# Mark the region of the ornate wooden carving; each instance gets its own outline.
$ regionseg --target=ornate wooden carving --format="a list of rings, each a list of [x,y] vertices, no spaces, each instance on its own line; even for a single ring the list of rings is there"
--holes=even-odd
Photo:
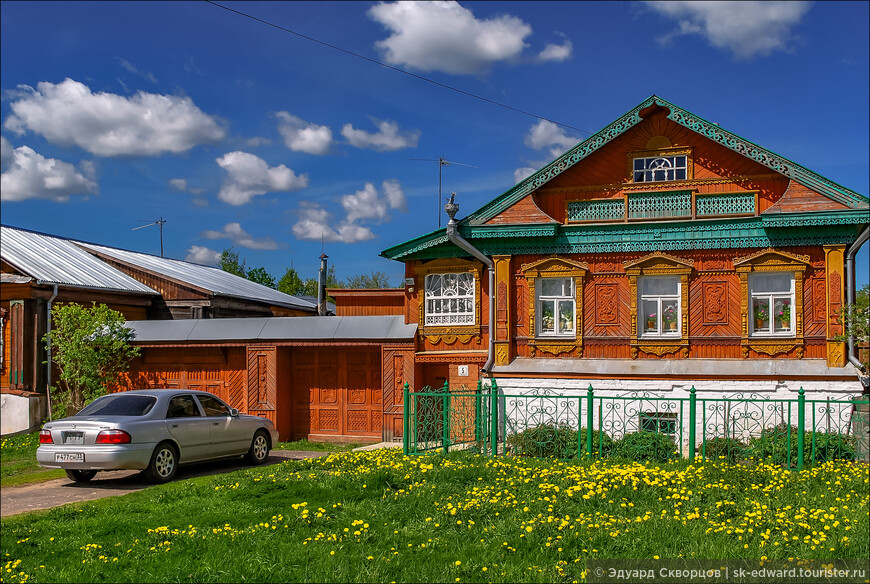
[[[728,291],[727,282],[705,282],[702,289],[702,298],[705,324],[726,324],[728,321]]]
[[[419,332],[434,344],[443,341],[449,344],[454,344],[458,338],[466,344],[473,337],[480,336],[481,308],[481,275],[483,264],[477,261],[471,261],[455,258],[445,258],[418,264],[413,267],[418,280],[416,284],[419,290],[418,297]],[[449,326],[425,326],[425,276],[434,273],[460,273],[468,272],[473,274],[475,282],[475,321],[474,325]]]
[[[595,306],[596,324],[601,325],[616,325],[619,323],[618,312],[618,285],[615,283],[600,283],[595,285]]]
[[[529,337],[528,344],[531,349],[531,354],[535,357],[535,347],[542,345],[550,347],[571,347],[570,350],[578,349],[578,354],[582,354],[582,342],[583,330],[582,317],[584,308],[583,299],[583,281],[588,269],[588,264],[553,256],[533,262],[525,264],[520,268],[527,281]],[[557,340],[550,338],[537,338],[535,307],[536,301],[536,279],[542,277],[554,277],[573,278],[574,284],[575,310],[574,339],[561,338]],[[562,354],[570,349],[558,352],[550,354]]]
[[[689,289],[688,280],[694,265],[694,261],[661,252],[655,252],[640,258],[624,262],[624,267],[629,278],[630,292],[631,332],[632,358],[637,358],[637,350],[661,356],[665,354],[674,353],[681,349],[685,349],[679,354],[684,358],[688,356],[689,321]],[[639,276],[674,275],[680,277],[681,303],[681,335],[679,339],[674,338],[663,340],[647,339],[641,338],[638,329],[638,297],[637,280]]]
[[[813,279],[812,285],[813,289],[813,306],[812,310],[813,318],[813,322],[825,323],[827,311],[826,302],[826,291],[825,280],[822,278]]]

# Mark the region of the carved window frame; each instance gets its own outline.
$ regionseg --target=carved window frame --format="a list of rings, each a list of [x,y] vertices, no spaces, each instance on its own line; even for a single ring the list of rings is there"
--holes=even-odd
[[[655,252],[638,259],[623,262],[630,285],[631,343],[631,358],[637,358],[639,351],[660,356],[679,353],[683,358],[688,357],[689,343],[689,280],[694,264],[694,260],[681,258],[660,252]],[[664,337],[643,337],[638,330],[639,300],[638,287],[638,279],[646,276],[678,276],[680,283],[680,314],[679,335]]]
[[[746,256],[735,258],[733,262],[740,281],[741,291],[741,344],[743,357],[747,359],[750,350],[772,356],[794,350],[799,359],[803,357],[805,344],[803,316],[804,306],[804,273],[810,266],[810,256],[780,251],[773,248],[767,248]],[[750,319],[751,300],[749,282],[751,273],[791,272],[794,276],[793,291],[793,312],[794,334],[786,336],[782,335],[762,335],[752,334]]]
[[[682,148],[661,148],[630,152],[626,156],[626,161],[627,179],[630,184],[642,185],[678,183],[694,179],[693,149],[684,147]],[[678,156],[686,156],[686,178],[660,181],[634,181],[634,161],[637,159],[644,159],[662,157],[675,157]]]
[[[415,266],[415,286],[418,291],[418,328],[421,336],[429,337],[432,342],[442,340],[446,337],[457,337],[464,342],[470,341],[472,337],[480,336],[481,310],[481,277],[483,265],[480,261],[472,261],[455,258],[434,260]],[[434,274],[458,274],[461,273],[471,273],[474,279],[474,297],[475,315],[473,324],[446,326],[425,324],[426,295],[425,284],[427,275]]]
[[[588,264],[553,256],[522,265],[521,270],[527,282],[528,298],[529,345],[532,358],[539,353],[547,353],[556,356],[568,354],[578,358],[582,356],[583,346],[583,281],[588,271]],[[538,289],[537,280],[544,278],[573,278],[575,311],[574,336],[546,336],[538,335],[536,310],[538,299]]]

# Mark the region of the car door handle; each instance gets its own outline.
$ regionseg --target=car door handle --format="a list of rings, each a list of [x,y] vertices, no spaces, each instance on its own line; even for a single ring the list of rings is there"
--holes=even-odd
[[[219,426],[219,422],[213,422],[214,427],[215,426]]]
[[[178,426],[178,424],[171,424],[169,425],[173,428],[177,428]]]

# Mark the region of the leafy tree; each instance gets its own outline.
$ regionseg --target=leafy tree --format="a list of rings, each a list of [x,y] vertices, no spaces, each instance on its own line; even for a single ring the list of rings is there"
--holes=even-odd
[[[219,264],[220,269],[229,273],[242,277],[246,277],[246,269],[244,259],[240,263],[239,253],[237,252],[231,247],[222,251]]]
[[[349,277],[346,282],[347,288],[362,289],[382,289],[392,287],[389,276],[385,273],[380,271],[371,271],[370,274],[359,274]]]
[[[290,266],[277,284],[277,289],[285,294],[294,295],[301,294],[303,293],[304,283],[294,268]]]
[[[856,294],[856,303],[843,306],[837,314],[839,323],[845,328],[843,334],[836,336],[835,339],[846,343],[852,336],[858,344],[865,344],[870,343],[870,284],[865,284],[863,288]],[[863,361],[865,372],[870,371],[870,356],[865,352]]]
[[[129,367],[129,361],[140,354],[140,348],[129,344],[134,332],[124,326],[125,319],[121,313],[112,310],[103,304],[95,304],[90,308],[77,304],[55,305],[52,310],[52,329],[43,339],[51,349],[52,361],[60,372],[57,387],[52,391],[53,412],[61,417],[77,412],[87,403],[106,393],[108,386],[118,382],[121,373]]]
[[[254,282],[276,290],[277,286],[274,277],[266,271],[265,267],[259,267],[248,270],[247,275],[247,279]]]

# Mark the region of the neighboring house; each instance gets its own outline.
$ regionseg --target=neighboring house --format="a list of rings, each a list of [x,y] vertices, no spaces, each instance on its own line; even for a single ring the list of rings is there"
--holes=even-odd
[[[868,235],[868,199],[653,95],[623,116],[460,221],[383,251],[381,256],[406,263],[405,321],[419,325],[412,388],[444,384],[472,387],[480,375],[491,374],[506,393],[549,390],[580,395],[591,385],[599,392],[648,392],[683,398],[694,385],[701,397],[757,393],[770,398],[795,396],[801,386],[814,396],[859,394],[863,388],[845,345],[834,337],[842,331],[835,315],[854,291],[854,254]],[[452,196],[447,213],[457,213]]]
[[[336,303],[333,308],[336,314],[340,316],[398,315],[405,316],[405,292],[403,288],[377,289],[352,289],[328,288],[326,291],[329,296],[335,299]]]
[[[305,318],[258,318],[240,319],[128,322],[143,353],[132,364],[123,388],[166,387],[211,391],[242,412],[263,416],[274,422],[282,440],[300,439],[365,442],[399,439],[402,434],[402,382],[413,375],[413,357],[416,326],[406,324],[401,316],[325,316]]]
[[[45,364],[48,360],[43,338],[50,320],[51,307],[57,303],[104,304],[120,312],[129,320],[314,315],[317,308],[312,304],[214,268],[91,244],[8,226],[0,226],[0,259],[2,263],[2,278],[0,288],[0,321],[3,345],[0,366],[0,391],[2,395],[2,435],[27,430],[39,425],[46,413],[46,390],[53,372]]]

